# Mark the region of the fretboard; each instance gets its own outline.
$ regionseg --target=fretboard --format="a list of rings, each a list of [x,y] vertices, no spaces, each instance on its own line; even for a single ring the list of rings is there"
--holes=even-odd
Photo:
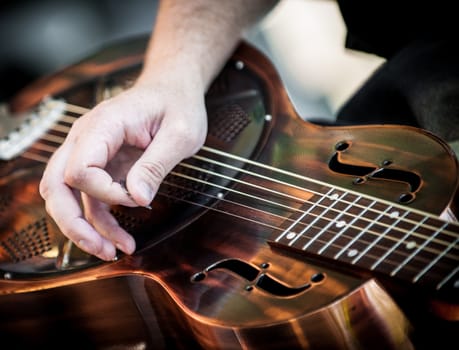
[[[455,294],[459,289],[459,224],[444,221],[434,216],[392,204],[383,202],[331,187],[325,195],[317,194],[305,204],[300,213],[290,218],[284,230],[273,240],[274,244],[291,248],[304,252],[317,258],[323,258],[383,275],[438,291],[447,291]]]

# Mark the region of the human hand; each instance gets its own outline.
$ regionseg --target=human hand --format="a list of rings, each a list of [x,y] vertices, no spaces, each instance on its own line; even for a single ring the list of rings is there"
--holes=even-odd
[[[74,123],[65,141],[51,157],[41,180],[39,190],[46,203],[46,209],[63,233],[83,250],[108,262],[116,257],[116,248],[129,255],[135,251],[135,239],[121,227],[109,211],[110,205],[149,206],[162,180],[177,163],[197,152],[204,142],[207,131],[207,123],[203,89],[183,79],[179,73],[162,77],[160,73],[153,79],[139,80],[133,87],[110,99],[101,103]],[[119,182],[126,179],[126,188]]]

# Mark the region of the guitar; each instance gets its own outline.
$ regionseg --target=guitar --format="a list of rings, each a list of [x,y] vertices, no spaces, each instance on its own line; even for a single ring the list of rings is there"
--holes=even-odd
[[[459,224],[455,221],[458,181],[458,161],[445,142],[426,131],[406,126],[386,125],[342,127],[323,127],[308,123],[298,116],[271,62],[247,43],[242,43],[207,92],[206,103],[209,119],[209,133],[204,147],[196,155],[179,163],[164,181],[150,209],[112,206],[112,214],[136,239],[138,250],[131,256],[120,254],[115,262],[103,262],[83,252],[64,237],[47,213],[37,187],[49,155],[61,144],[74,121],[97,103],[128,87],[141,69],[146,37],[116,44],[81,62],[31,84],[10,102],[13,117],[3,110],[4,134],[0,144],[1,217],[0,228],[0,340],[20,348],[175,349],[377,349],[448,348],[458,327],[459,249]]]

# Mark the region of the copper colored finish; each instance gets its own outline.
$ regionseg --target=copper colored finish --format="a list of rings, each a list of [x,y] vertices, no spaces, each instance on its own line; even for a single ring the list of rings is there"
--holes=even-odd
[[[0,163],[0,268],[4,278],[0,282],[0,341],[22,348],[128,349],[413,349],[413,343],[424,346],[450,344],[458,323],[457,295],[459,226],[436,217],[451,207],[458,185],[458,162],[446,144],[426,131],[400,126],[321,127],[302,121],[294,110],[274,68],[264,56],[243,42],[208,92],[209,135],[205,147],[197,156],[181,163],[166,179],[151,209],[113,207],[113,214],[136,238],[139,249],[133,256],[120,255],[118,260],[107,264],[84,254],[67,241],[47,215],[37,187],[44,165],[29,155],[50,156],[44,144],[53,147],[52,142],[38,141],[22,156]],[[131,82],[140,68],[144,38],[115,47],[29,87],[13,101],[15,108],[22,111],[48,94],[87,108]],[[454,271],[450,278],[443,277],[447,271]],[[420,250],[408,259],[414,247]]]

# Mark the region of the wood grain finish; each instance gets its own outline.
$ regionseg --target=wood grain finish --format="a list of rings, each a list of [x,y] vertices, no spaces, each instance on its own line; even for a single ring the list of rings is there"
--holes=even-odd
[[[206,145],[198,155],[184,161],[166,178],[152,209],[113,207],[113,214],[136,238],[139,249],[133,256],[120,256],[116,262],[103,263],[85,255],[69,243],[46,214],[36,188],[44,165],[23,156],[0,164],[2,209],[0,220],[0,265],[4,278],[0,283],[0,339],[22,348],[45,347],[49,348],[258,349],[407,349],[447,344],[453,337],[459,315],[457,308],[458,226],[436,217],[453,206],[458,183],[458,162],[446,143],[427,132],[404,126],[321,127],[303,121],[295,111],[274,68],[264,56],[243,42],[208,92],[209,134]],[[88,108],[134,76],[140,67],[144,39],[113,47],[100,54],[31,86],[14,100],[19,110],[49,94]],[[444,286],[424,281],[429,272],[443,273]],[[48,157],[50,153],[36,144],[26,151]],[[384,268],[371,268],[379,261]]]

